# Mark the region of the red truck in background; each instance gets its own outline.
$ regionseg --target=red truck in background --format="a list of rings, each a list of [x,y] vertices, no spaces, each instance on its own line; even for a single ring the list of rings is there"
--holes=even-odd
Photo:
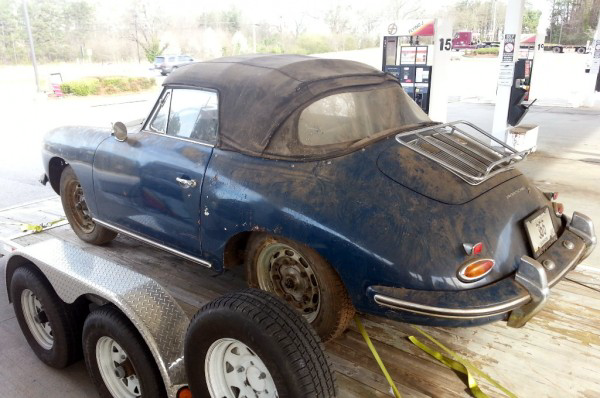
[[[473,49],[477,48],[478,38],[476,38],[476,34],[468,31],[464,31],[460,32],[456,32],[452,40],[452,49],[456,50],[465,49]]]
[[[495,41],[480,41],[478,33],[467,31],[461,31],[454,34],[452,41],[452,48],[457,51],[463,49],[472,49],[494,47],[499,47],[501,42]]]

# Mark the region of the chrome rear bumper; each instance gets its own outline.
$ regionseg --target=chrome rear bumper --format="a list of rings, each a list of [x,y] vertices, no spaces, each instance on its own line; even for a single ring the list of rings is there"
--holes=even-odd
[[[508,317],[508,326],[521,327],[541,310],[546,302],[550,293],[550,289],[592,252],[597,242],[592,221],[585,215],[575,212],[571,220],[567,220],[566,229],[558,240],[545,252],[536,259],[526,256],[521,257],[519,267],[514,278],[508,278],[480,288],[458,291],[424,291],[376,286],[369,287],[366,292],[379,305],[396,310],[437,318],[458,319],[468,320],[473,319],[495,317],[510,313]]]

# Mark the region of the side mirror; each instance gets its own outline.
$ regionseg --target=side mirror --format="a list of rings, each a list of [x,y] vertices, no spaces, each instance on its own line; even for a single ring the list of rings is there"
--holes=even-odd
[[[117,122],[113,124],[113,135],[117,141],[124,142],[127,138],[127,128],[124,123],[120,122]]]

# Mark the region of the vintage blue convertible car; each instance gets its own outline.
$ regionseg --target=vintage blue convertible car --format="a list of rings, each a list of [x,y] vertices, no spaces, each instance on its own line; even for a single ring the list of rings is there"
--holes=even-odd
[[[409,98],[394,77],[360,63],[287,55],[225,58],[183,66],[166,79],[160,96],[145,120],[134,127],[116,123],[113,130],[70,126],[53,130],[45,138],[42,155],[46,169],[44,178],[61,197],[67,217],[80,239],[97,244],[107,243],[120,232],[217,271],[244,264],[249,284],[278,294],[303,313],[325,340],[340,335],[356,310],[409,322],[453,326],[470,325],[504,319],[512,326],[521,326],[543,306],[550,288],[593,251],[596,239],[591,219],[577,212],[568,218],[553,194],[540,191],[512,166],[528,154],[511,148],[467,122],[435,123]]]

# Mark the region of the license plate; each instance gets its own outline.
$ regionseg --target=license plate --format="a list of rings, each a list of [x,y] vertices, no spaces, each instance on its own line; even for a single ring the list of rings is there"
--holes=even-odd
[[[557,240],[557,236],[552,221],[549,208],[545,207],[537,211],[525,220],[525,225],[530,244],[533,251],[534,258],[536,258],[540,255],[553,243]]]

